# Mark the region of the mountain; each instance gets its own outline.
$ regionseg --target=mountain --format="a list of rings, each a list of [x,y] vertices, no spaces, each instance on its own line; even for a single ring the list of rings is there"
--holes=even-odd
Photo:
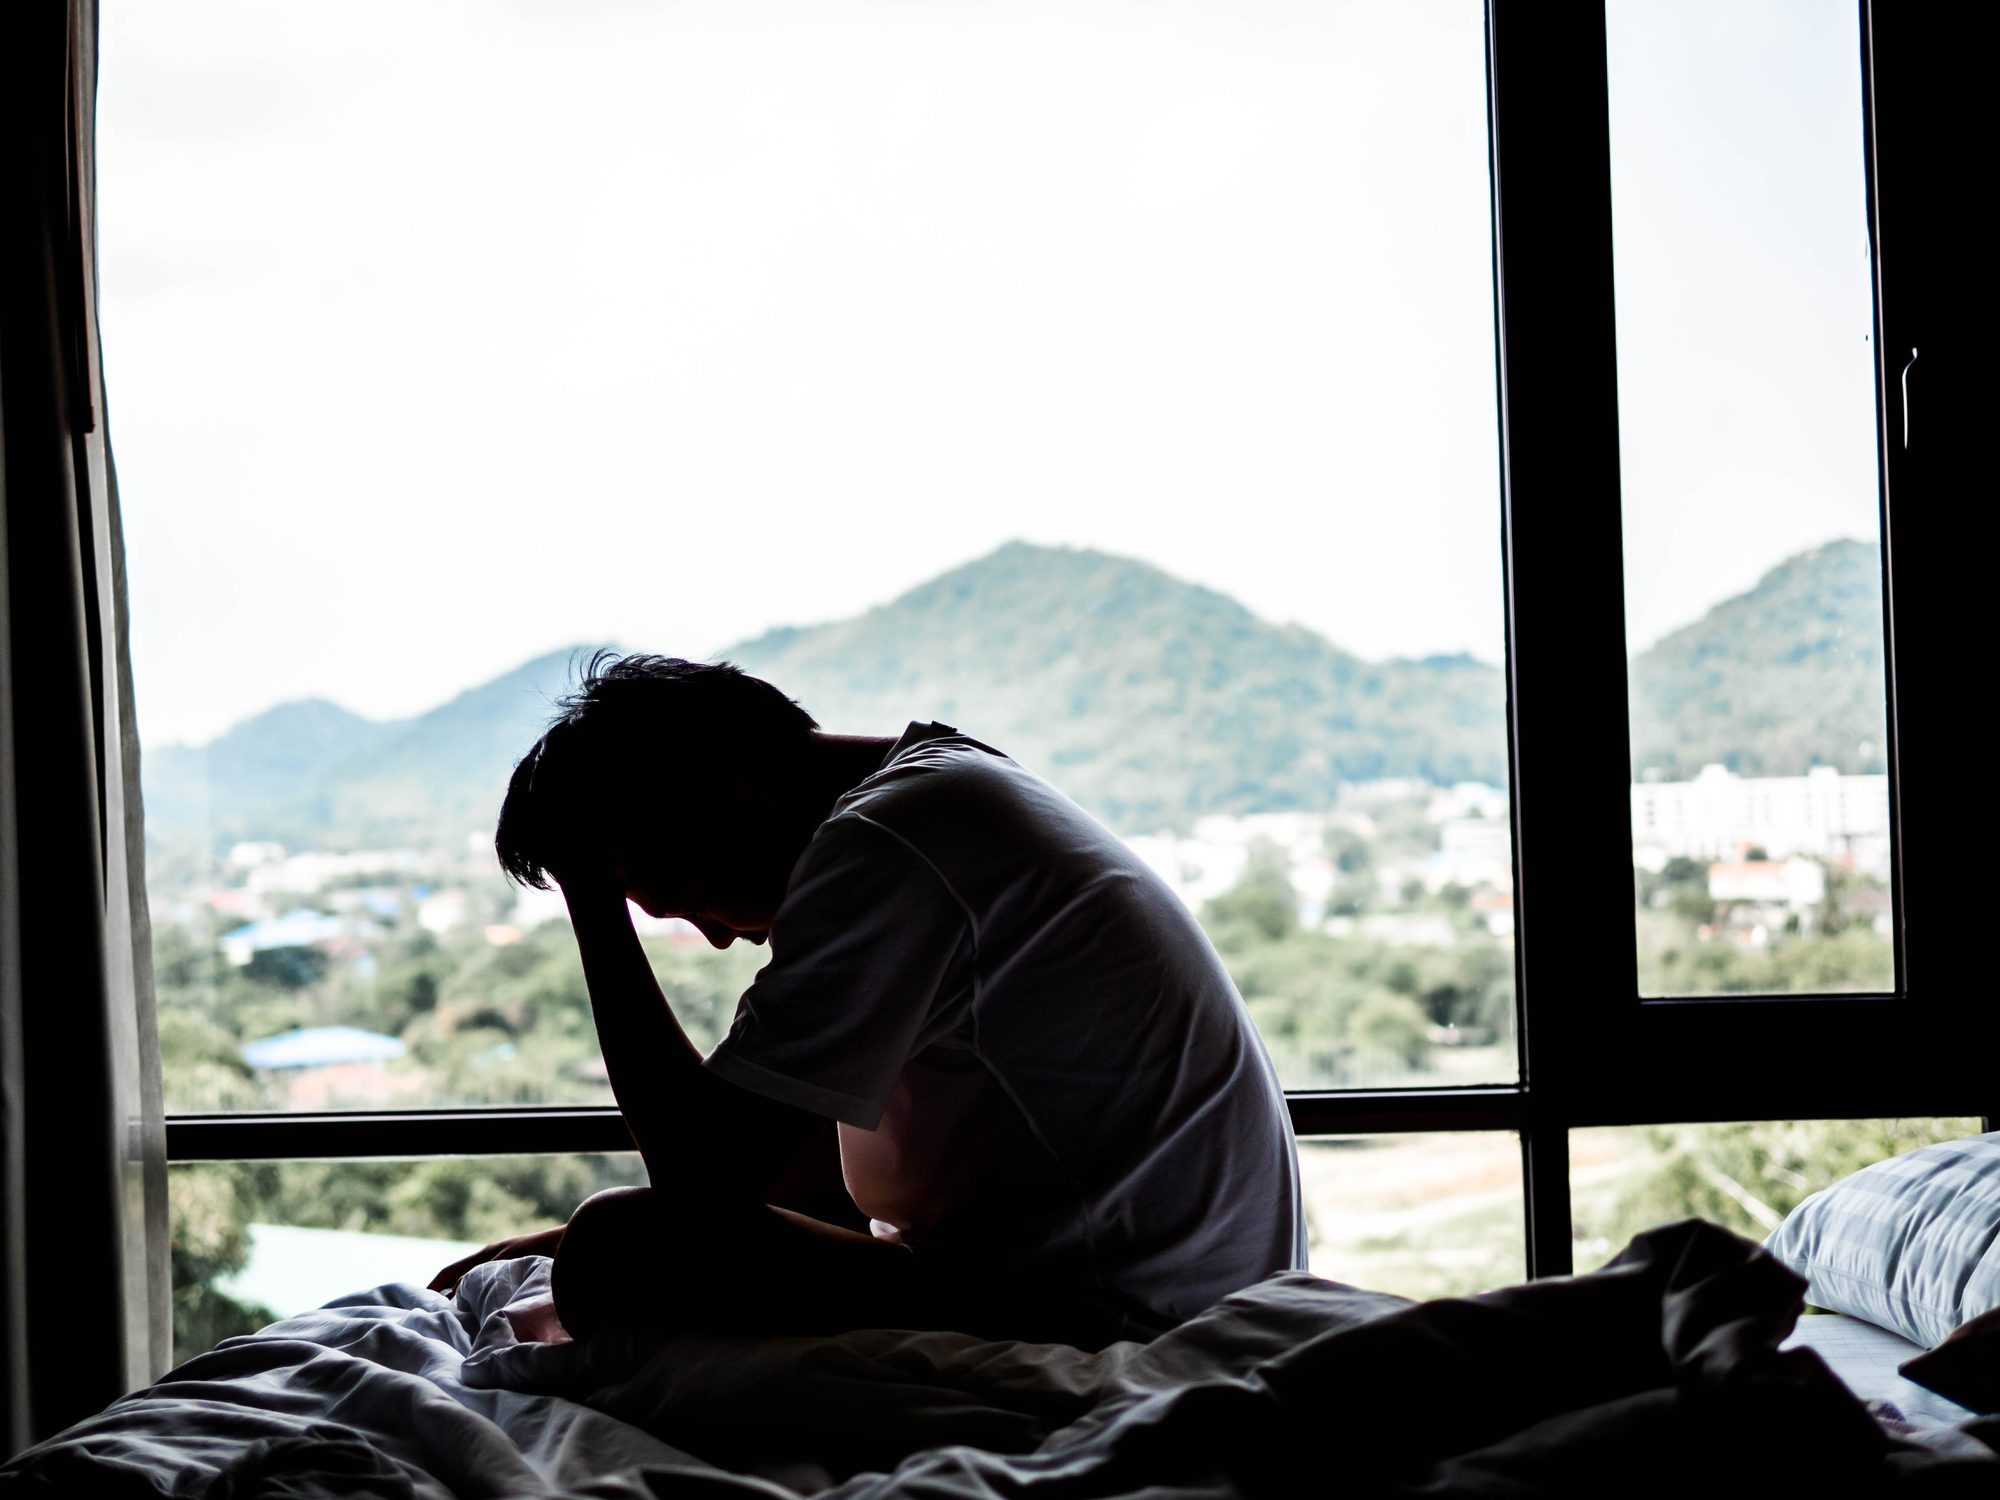
[[[512,766],[551,718],[553,699],[573,681],[572,664],[587,660],[594,647],[582,645],[536,658],[423,714],[394,721],[370,721],[321,699],[282,704],[239,724],[206,746],[146,748],[141,758],[148,836],[181,840],[199,836],[221,846],[240,839],[275,839],[296,845],[336,848],[395,842],[462,838],[467,830],[490,825]]]
[[[212,815],[252,831],[265,820],[288,820],[303,791],[317,786],[346,763],[361,761],[391,730],[391,726],[371,721],[321,698],[280,704],[240,723],[206,746],[169,745],[145,750],[142,761],[145,814],[150,824],[169,829],[205,823]]]
[[[555,699],[569,688],[600,643],[581,645],[540,656],[419,716],[384,726],[386,733],[363,753],[336,766],[319,788],[325,828],[368,830],[363,842],[381,842],[402,830],[444,824],[459,832],[492,826],[511,770],[553,717]]]
[[[1498,671],[1462,656],[1366,663],[1303,628],[1271,625],[1221,593],[1178,580],[1150,565],[1094,551],[1038,547],[1016,542],[855,618],[808,630],[784,629],[741,644],[724,655],[793,694],[829,729],[894,734],[911,718],[948,721],[1044,773],[1113,825],[1130,832],[1186,823],[1199,813],[1322,807],[1340,780],[1407,775],[1439,781],[1504,779],[1503,687]]]
[[[1636,772],[1656,771],[1666,779],[1680,779],[1715,761],[1749,776],[1797,774],[1818,763],[1849,772],[1881,772],[1886,768],[1885,683],[1880,553],[1873,544],[1839,539],[1795,556],[1774,567],[1749,592],[1722,602],[1634,659],[1631,675],[1633,762]]]
[[[770,631],[721,654],[796,696],[828,730],[896,734],[909,719],[941,719],[1009,751],[1126,833],[1184,825],[1202,813],[1323,807],[1339,781],[1388,777],[1505,782],[1504,681],[1499,669],[1462,655],[1364,662],[1308,630],[1264,622],[1234,600],[1133,560],[1094,551],[1012,543],[850,620]],[[205,747],[148,748],[143,760],[148,830],[166,840],[268,838],[323,847],[458,840],[491,824],[509,772],[593,647],[548,653],[412,719],[372,722],[319,699],[285,704],[250,719]],[[1795,557],[1634,660],[1635,765],[1683,775],[1716,760],[1749,774],[1780,774],[1824,762],[1848,770],[1879,769],[1882,712],[1879,584],[1873,547],[1838,541]]]

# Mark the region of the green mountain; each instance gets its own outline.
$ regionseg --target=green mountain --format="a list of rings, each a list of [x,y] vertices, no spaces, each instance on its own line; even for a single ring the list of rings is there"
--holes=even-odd
[[[467,831],[491,824],[512,766],[551,718],[553,699],[572,683],[575,668],[596,648],[582,645],[538,657],[423,714],[395,721],[370,721],[319,699],[279,705],[241,723],[204,747],[170,745],[142,753],[142,780],[148,836],[169,840],[205,839],[220,847],[241,839],[275,839],[302,847],[353,848],[392,842],[459,842]]]
[[[144,808],[149,825],[163,829],[204,826],[212,816],[251,837],[267,821],[290,821],[302,794],[320,785],[346,763],[361,761],[392,729],[320,698],[280,704],[239,724],[206,746],[146,747],[142,760]]]
[[[780,630],[734,647],[726,657],[792,693],[829,729],[894,734],[912,718],[949,721],[1039,770],[1113,825],[1132,832],[1185,823],[1200,813],[1323,807],[1340,780],[1409,775],[1437,781],[1504,780],[1503,686],[1497,670],[1460,656],[1368,664],[1302,628],[1273,626],[1221,593],[1180,581],[1147,564],[1097,552],[1010,544],[858,617],[809,630]]]
[[[1791,558],[1771,570],[1748,592],[1717,605],[1695,622],[1665,637],[1632,662],[1631,685],[1634,771],[1681,779],[1713,761],[1750,776],[1796,774],[1821,763],[1852,774],[1886,769],[1885,682],[1880,554],[1873,544],[1839,539]]]
[[[942,719],[1010,752],[1127,833],[1183,825],[1202,813],[1324,807],[1339,781],[1388,777],[1505,782],[1504,681],[1497,668],[1460,655],[1366,663],[1303,628],[1266,623],[1230,598],[1135,561],[1098,552],[1013,543],[850,620],[771,631],[721,654],[792,693],[830,730],[896,734],[909,719]],[[202,747],[148,748],[143,761],[149,832],[168,840],[267,838],[333,848],[393,842],[452,843],[491,823],[509,772],[593,648],[583,646],[542,656],[417,717],[378,723],[317,699],[277,706]],[[1682,775],[1715,760],[1750,774],[1794,773],[1814,763],[1880,769],[1881,616],[1874,548],[1840,541],[1797,556],[1634,661],[1635,765]]]

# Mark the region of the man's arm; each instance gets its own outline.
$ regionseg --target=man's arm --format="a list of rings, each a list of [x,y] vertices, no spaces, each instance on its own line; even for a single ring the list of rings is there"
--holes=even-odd
[[[725,1198],[759,1200],[808,1144],[820,1122],[816,1115],[759,1097],[712,1074],[668,1005],[633,927],[623,891],[611,877],[574,874],[559,881],[569,907],[610,1085],[655,1189],[699,1201]]]

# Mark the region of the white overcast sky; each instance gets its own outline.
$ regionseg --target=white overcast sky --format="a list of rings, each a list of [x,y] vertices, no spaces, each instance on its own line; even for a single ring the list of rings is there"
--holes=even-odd
[[[103,0],[99,146],[104,355],[128,541],[140,727],[149,743],[205,738],[277,700],[319,694],[376,717],[419,711],[538,652],[592,638],[701,656],[766,627],[848,616],[1014,537],[1135,554],[1369,656],[1466,650],[1497,661],[1502,647],[1483,48],[1477,0],[992,0],[725,0],[718,2]],[[1616,3],[1611,44],[1630,638],[1642,645],[1819,540],[1877,534],[1854,12],[1831,4]]]

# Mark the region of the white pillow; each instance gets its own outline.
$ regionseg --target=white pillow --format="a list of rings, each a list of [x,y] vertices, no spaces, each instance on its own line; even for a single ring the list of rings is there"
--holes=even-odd
[[[1806,1299],[1812,1305],[1858,1317],[1931,1349],[1970,1319],[2000,1306],[2000,1131],[1920,1148],[1863,1169],[1802,1201],[1767,1239],[1765,1248],[1810,1282]]]

